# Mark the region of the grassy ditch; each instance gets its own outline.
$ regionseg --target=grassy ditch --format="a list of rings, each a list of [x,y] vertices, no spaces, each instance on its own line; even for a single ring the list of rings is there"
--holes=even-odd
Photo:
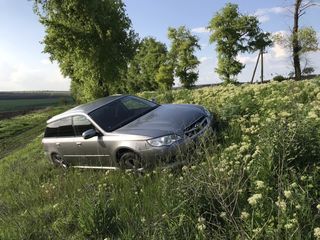
[[[27,146],[15,150],[0,161],[0,239],[315,239],[320,238],[320,163],[320,79],[315,80],[296,82],[291,81],[261,85],[223,86],[193,90],[180,90],[163,93],[145,92],[140,95],[150,99],[155,96],[160,103],[191,103],[203,105],[214,113],[218,124],[217,135],[186,156],[189,163],[178,171],[156,170],[142,175],[130,172],[88,171],[55,169],[45,160],[40,143],[41,136],[37,136]],[[19,139],[17,133],[13,132],[11,136]]]

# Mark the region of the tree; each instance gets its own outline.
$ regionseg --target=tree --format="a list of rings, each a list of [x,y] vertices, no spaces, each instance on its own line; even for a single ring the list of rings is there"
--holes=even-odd
[[[128,81],[128,87],[129,91],[134,92],[152,90],[158,89],[158,83],[156,80],[156,76],[158,72],[161,65],[166,61],[167,57],[167,50],[166,45],[162,43],[157,41],[153,38],[148,37],[142,40],[133,59],[129,64],[127,77]]]
[[[302,40],[301,37],[303,38],[300,29],[299,22],[301,17],[305,14],[307,9],[314,6],[320,6],[316,1],[299,0],[295,0],[293,6],[293,12],[292,10],[293,18],[293,28],[291,29],[291,33],[289,37],[287,35],[285,40],[290,42],[290,49],[292,53],[292,59],[294,70],[294,75],[296,80],[300,80],[301,78],[301,59],[302,53],[301,51],[303,47],[300,44]],[[310,50],[313,51],[315,50]]]
[[[200,51],[200,46],[198,43],[198,38],[191,34],[190,30],[188,30],[184,25],[176,29],[174,28],[168,28],[168,37],[171,42],[171,48],[169,53],[172,65],[174,68],[174,74],[180,81],[183,87],[189,88],[198,80],[198,75],[197,68],[200,62],[194,54],[194,53],[198,48]]]
[[[137,37],[131,27],[131,22],[125,12],[125,6],[121,0],[93,0],[89,1],[83,0],[34,0],[34,11],[39,17],[41,22],[45,27],[46,34],[43,41],[45,52],[50,54],[50,59],[58,62],[61,71],[63,75],[71,79],[71,90],[73,97],[79,101],[87,101],[104,96],[108,95],[117,89],[121,85],[120,80],[121,73],[127,66],[127,62],[132,58],[135,51],[137,41]]]
[[[275,42],[292,52],[292,56],[294,71],[292,75],[294,75],[296,80],[300,80],[303,69],[308,68],[309,62],[307,57],[307,53],[319,50],[319,44],[316,31],[311,27],[299,28],[298,32],[289,34],[285,33],[278,33],[273,36]],[[296,49],[295,44],[298,44],[299,51],[296,54],[293,49]],[[304,67],[301,71],[301,59],[304,63]]]
[[[304,54],[300,51],[302,50],[302,46],[300,45],[303,38],[302,33],[299,29],[299,22],[300,18],[304,15],[307,8],[317,5],[317,4],[312,1],[295,0],[293,16],[294,16],[294,23],[291,36],[293,64],[294,65],[295,77],[296,81],[301,79],[301,71],[300,58],[301,54]]]
[[[171,89],[174,83],[174,67],[171,65],[173,64],[164,63],[166,64],[161,65],[158,72],[156,76],[156,80],[158,83],[160,88],[166,90],[167,90]]]
[[[291,39],[292,55],[295,74],[295,79],[300,81],[301,77],[301,73],[300,58],[302,47],[300,44],[301,43],[301,39],[302,35],[300,30],[299,32],[299,21],[301,17],[305,14],[306,9],[313,6],[318,5],[313,1],[312,1],[295,0],[293,16],[294,20],[293,28],[291,34]]]
[[[210,43],[216,42],[216,48],[218,55],[218,65],[215,70],[225,82],[234,82],[236,75],[238,75],[245,66],[235,58],[241,52],[250,52],[255,51],[260,48],[264,48],[271,43],[268,39],[268,34],[264,34],[259,27],[259,22],[257,17],[240,14],[238,10],[238,5],[236,4],[227,3],[225,7],[218,12],[211,20],[208,27],[211,33],[210,39]]]

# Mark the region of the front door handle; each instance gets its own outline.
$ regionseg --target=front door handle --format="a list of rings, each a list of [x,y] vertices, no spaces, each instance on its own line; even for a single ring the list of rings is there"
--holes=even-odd
[[[77,145],[80,146],[83,144],[80,142],[76,142]]]
[[[60,143],[56,143],[56,146],[59,147],[60,145]]]

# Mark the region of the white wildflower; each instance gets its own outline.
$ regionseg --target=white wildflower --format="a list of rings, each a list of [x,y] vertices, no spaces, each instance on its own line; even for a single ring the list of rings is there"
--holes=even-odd
[[[261,198],[262,200],[262,194],[256,194],[252,195],[252,196],[248,198],[248,203],[253,206],[255,206],[258,202]]]
[[[284,195],[287,199],[291,198],[292,194],[292,192],[288,190],[286,190],[285,192],[284,190]]]
[[[318,227],[314,229],[314,236],[316,239],[320,239],[320,228]]]
[[[240,216],[242,220],[246,220],[250,215],[249,213],[245,212],[241,212],[241,216]]]
[[[264,182],[259,180],[258,179],[255,183],[257,189],[263,189],[265,186]]]

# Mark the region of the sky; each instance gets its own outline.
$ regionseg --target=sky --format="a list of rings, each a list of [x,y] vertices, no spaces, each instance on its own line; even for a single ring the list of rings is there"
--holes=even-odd
[[[0,91],[58,90],[69,90],[70,79],[62,76],[56,62],[51,63],[48,55],[43,53],[43,46],[41,42],[45,34],[45,28],[38,22],[38,17],[34,14],[32,1],[24,0],[0,0]],[[183,25],[190,29],[192,33],[198,36],[201,49],[195,53],[201,62],[198,69],[199,73],[199,78],[196,84],[208,84],[220,82],[219,77],[214,71],[217,61],[217,57],[214,44],[209,44],[209,33],[206,28],[210,20],[228,1],[219,0],[124,0],[127,13],[132,22],[133,29],[138,33],[140,38],[151,36],[171,47],[167,37],[167,27],[178,27]],[[228,2],[237,3],[241,13],[257,16],[261,23],[261,29],[272,33],[288,32],[292,24],[292,16],[288,10],[292,4],[294,0],[237,0]],[[264,59],[265,79],[279,74],[286,75],[291,71],[290,60],[290,52],[277,44],[268,49]],[[250,81],[258,53],[239,55],[238,59],[246,66],[238,77],[239,82]],[[306,26],[312,26],[317,32],[320,38],[320,26],[319,21],[320,7],[315,7],[307,10],[300,23],[301,27]],[[320,74],[320,51],[308,56],[311,64],[315,69]],[[259,80],[258,73],[254,81]]]

